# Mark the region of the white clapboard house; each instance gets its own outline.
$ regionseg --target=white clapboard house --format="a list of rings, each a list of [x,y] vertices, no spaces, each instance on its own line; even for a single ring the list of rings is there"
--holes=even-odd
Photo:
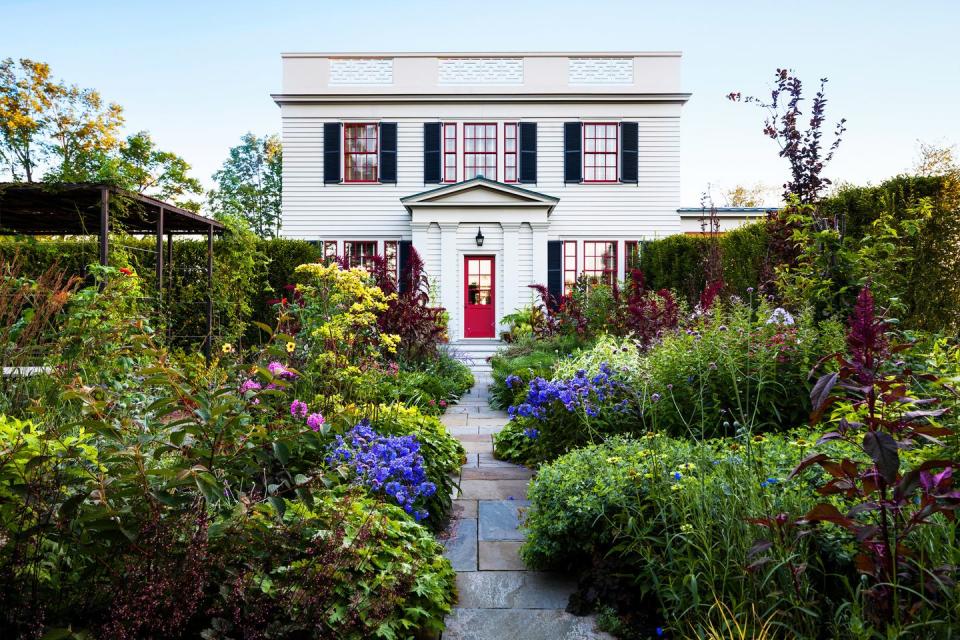
[[[283,171],[283,235],[322,243],[326,255],[346,255],[355,265],[378,253],[401,268],[412,245],[426,263],[436,301],[449,311],[451,340],[462,346],[497,338],[502,317],[535,298],[529,284],[547,284],[556,295],[583,273],[603,281],[621,277],[645,240],[685,231],[680,212],[680,115],[689,94],[682,91],[679,52],[536,53],[284,53],[282,93],[273,96],[282,111]]]

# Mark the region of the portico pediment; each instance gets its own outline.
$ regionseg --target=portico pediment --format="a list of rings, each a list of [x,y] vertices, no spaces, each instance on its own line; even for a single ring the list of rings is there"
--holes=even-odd
[[[412,213],[415,208],[426,207],[459,207],[498,208],[530,207],[544,209],[548,215],[558,201],[558,198],[513,185],[498,182],[480,177],[440,187],[402,198],[401,203]]]

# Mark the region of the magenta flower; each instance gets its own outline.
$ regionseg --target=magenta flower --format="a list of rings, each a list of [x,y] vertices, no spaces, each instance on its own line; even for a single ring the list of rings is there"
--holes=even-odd
[[[308,407],[306,403],[296,398],[290,405],[290,412],[291,416],[296,417],[306,417],[308,411]]]
[[[306,420],[307,426],[315,432],[319,432],[322,426],[325,422],[324,416],[320,413],[316,412],[309,415]]]
[[[262,389],[262,386],[259,382],[252,379],[247,379],[242,383],[240,387],[240,391],[242,394],[250,391],[254,391]]]

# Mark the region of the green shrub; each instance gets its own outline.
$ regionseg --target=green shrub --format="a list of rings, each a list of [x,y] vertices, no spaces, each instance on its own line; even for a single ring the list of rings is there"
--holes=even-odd
[[[809,372],[823,355],[842,350],[844,331],[840,324],[832,321],[817,322],[806,312],[790,317],[790,324],[770,321],[780,312],[763,303],[756,310],[747,302],[718,305],[708,314],[700,317],[686,330],[668,336],[643,358],[643,386],[636,389],[645,428],[680,436],[714,437],[742,432],[753,433],[788,430],[805,423],[809,415]]]

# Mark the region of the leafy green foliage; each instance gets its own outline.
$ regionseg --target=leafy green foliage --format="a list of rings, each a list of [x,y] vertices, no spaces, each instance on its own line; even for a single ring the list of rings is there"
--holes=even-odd
[[[242,137],[240,144],[230,149],[228,158],[213,176],[218,186],[209,193],[209,204],[216,218],[237,217],[245,220],[257,235],[264,238],[274,237],[279,233],[281,218],[282,166],[282,152],[280,140],[275,134],[259,138],[251,132]]]
[[[366,416],[385,432],[414,434],[421,444],[425,472],[438,488],[431,504],[432,526],[438,527],[450,511],[451,476],[465,454],[436,419],[402,407],[331,406],[325,424],[292,409],[291,399],[306,398],[319,407],[317,380],[292,369],[311,359],[307,350],[288,349],[292,336],[273,331],[264,349],[242,353],[225,343],[209,367],[199,357],[172,357],[148,323],[138,277],[112,268],[96,268],[95,275],[106,278],[104,288],[89,287],[70,294],[66,316],[57,320],[57,341],[47,356],[52,371],[36,376],[51,381],[41,402],[9,404],[12,414],[0,415],[0,540],[0,635],[15,637],[328,637],[405,637],[440,628],[453,599],[454,573],[429,532],[403,511],[349,480],[326,461],[332,437]]]
[[[819,501],[813,489],[823,476],[811,469],[788,481],[792,467],[812,449],[814,437],[808,430],[788,434],[701,441],[650,434],[638,439],[612,439],[602,444],[578,449],[541,468],[528,493],[532,503],[526,521],[528,536],[521,555],[532,568],[582,570],[581,593],[572,603],[582,611],[602,603],[615,608],[622,622],[639,637],[652,636],[657,626],[678,637],[701,637],[711,625],[723,629],[728,623],[713,606],[719,601],[730,607],[738,621],[756,632],[767,619],[783,637],[870,637],[852,595],[857,583],[852,536],[832,525],[823,525],[796,542],[774,539],[770,545],[754,546],[765,527],[754,522],[772,512],[804,512]],[[929,567],[950,561],[955,542],[952,529],[928,527],[924,543]],[[932,617],[924,632],[938,638],[952,623]],[[957,603],[955,592],[943,603]],[[829,445],[839,452],[845,450],[841,444]]]

